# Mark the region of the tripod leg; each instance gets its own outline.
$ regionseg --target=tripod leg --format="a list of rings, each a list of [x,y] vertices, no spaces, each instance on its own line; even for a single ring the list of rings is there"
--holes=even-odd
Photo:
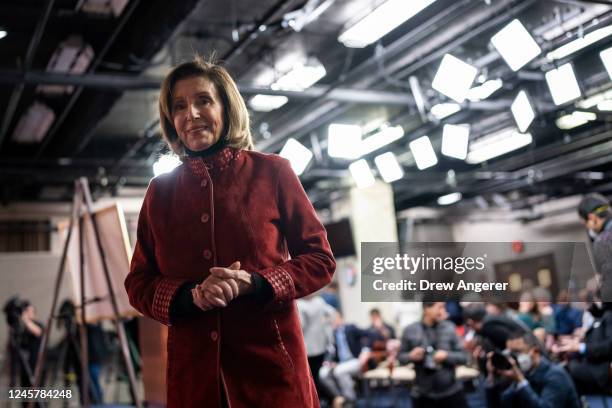
[[[81,208],[82,196],[81,189],[77,183],[75,186],[75,193],[72,207],[72,211],[68,229],[67,236],[62,253],[59,269],[55,284],[52,304],[46,326],[42,338],[41,345],[38,352],[34,376],[33,387],[37,387],[41,384],[44,361],[46,356],[49,338],[51,331],[54,314],[56,308],[65,267],[69,245],[75,220],[79,214]],[[32,403],[28,404],[31,408]]]
[[[83,236],[83,218],[79,216],[79,222],[78,226],[79,234],[80,271],[80,300],[81,324],[79,325],[80,343],[80,355],[81,375],[79,379],[81,381],[82,399],[83,404],[86,408],[90,406],[89,389],[89,375],[88,364],[89,360],[88,351],[88,342],[86,324],[86,310],[85,287],[84,247]]]

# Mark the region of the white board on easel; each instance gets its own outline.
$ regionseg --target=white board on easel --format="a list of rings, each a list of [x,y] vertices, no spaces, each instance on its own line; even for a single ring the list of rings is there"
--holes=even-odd
[[[123,211],[117,202],[94,211],[114,293],[116,298],[120,317],[140,316],[138,312],[130,305],[124,286],[124,281],[129,271],[130,257],[130,245]],[[102,300],[87,304],[85,309],[87,322],[93,322],[103,319],[112,319],[114,315],[101,259],[96,240],[95,233],[91,219],[88,214],[83,214],[83,239],[85,286],[85,301],[97,298]],[[66,266],[71,276],[73,300],[78,305],[81,299],[79,234],[78,223],[75,223],[68,249]],[[65,241],[68,228],[67,224],[60,226],[60,233]]]

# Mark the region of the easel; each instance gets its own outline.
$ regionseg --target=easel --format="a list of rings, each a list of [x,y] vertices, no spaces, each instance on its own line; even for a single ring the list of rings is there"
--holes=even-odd
[[[81,323],[79,327],[81,342],[81,389],[83,393],[82,398],[84,407],[90,407],[89,390],[89,375],[87,338],[85,306],[88,302],[85,298],[85,287],[83,231],[83,215],[88,214],[91,220],[108,290],[113,310],[113,318],[121,345],[121,349],[128,375],[131,395],[133,400],[138,408],[142,408],[142,403],[137,394],[135,373],[128,347],[127,337],[119,315],[119,310],[101,240],[98,226],[93,209],[93,202],[86,177],[82,177],[75,181],[75,191],[67,236],[63,249],[54,289],[52,305],[42,339],[41,346],[38,353],[34,377],[33,387],[40,386],[54,314],[56,309],[73,227],[78,219],[79,236],[80,270],[80,311]],[[86,210],[81,215],[83,203]]]

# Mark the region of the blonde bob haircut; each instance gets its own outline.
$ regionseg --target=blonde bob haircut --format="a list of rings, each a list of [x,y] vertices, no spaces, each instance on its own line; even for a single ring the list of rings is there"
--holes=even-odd
[[[238,90],[237,86],[226,69],[212,60],[207,62],[200,56],[195,56],[194,60],[180,64],[172,69],[162,82],[159,99],[160,124],[163,138],[173,152],[181,158],[185,157],[185,146],[179,137],[173,124],[172,109],[172,94],[175,84],[180,80],[188,78],[203,76],[214,84],[223,104],[224,127],[222,135],[227,146],[241,149],[252,150],[253,146],[248,112],[244,100]]]

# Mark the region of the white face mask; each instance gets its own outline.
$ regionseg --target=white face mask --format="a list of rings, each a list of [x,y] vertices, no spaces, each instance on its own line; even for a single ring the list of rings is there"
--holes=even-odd
[[[587,229],[587,232],[589,236],[592,240],[595,240],[599,234],[596,232],[590,229]]]
[[[528,373],[531,369],[533,365],[532,360],[530,355],[526,353],[521,353],[516,356],[517,358],[517,362],[519,367],[523,373]]]

